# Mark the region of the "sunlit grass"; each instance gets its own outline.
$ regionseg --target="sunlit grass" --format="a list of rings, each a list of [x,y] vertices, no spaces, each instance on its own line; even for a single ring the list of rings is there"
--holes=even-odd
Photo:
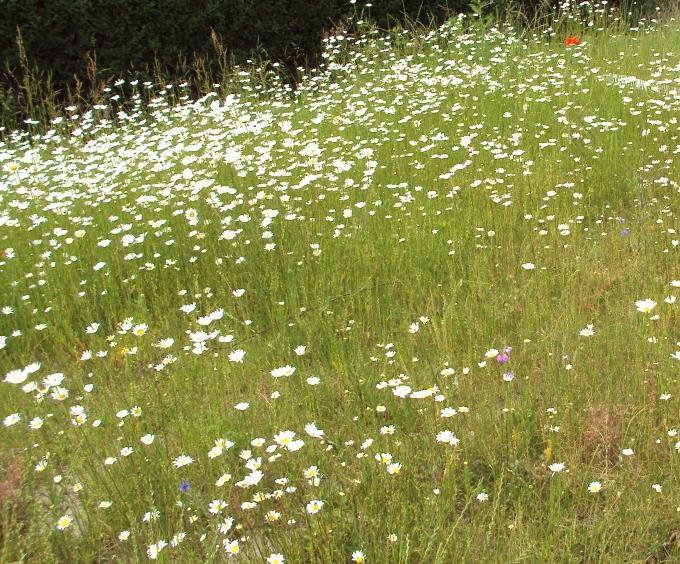
[[[3,288],[0,414],[4,419],[0,499],[1,561],[135,561],[156,556],[174,561],[218,560],[237,550],[244,561],[261,561],[280,553],[289,562],[368,560],[374,562],[639,561],[677,557],[678,485],[678,267],[679,33],[674,23],[621,35],[584,34],[578,47],[517,37],[497,30],[467,32],[454,20],[437,32],[357,46],[349,38],[329,43],[327,73],[303,86],[294,100],[284,92],[167,106],[159,97],[154,115],[134,114],[126,126],[86,117],[71,138],[47,133],[32,146],[15,138],[2,147],[0,282]],[[649,298],[656,304],[651,310],[635,303]],[[621,81],[631,75],[650,84]]]

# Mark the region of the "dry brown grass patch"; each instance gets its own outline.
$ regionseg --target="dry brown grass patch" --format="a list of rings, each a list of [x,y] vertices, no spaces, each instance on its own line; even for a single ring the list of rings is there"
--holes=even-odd
[[[626,407],[621,405],[610,406],[606,405],[596,405],[589,408],[584,422],[582,435],[583,459],[585,463],[593,464],[607,468],[614,466],[618,460],[623,430],[623,421]]]
[[[0,459],[0,542],[4,541],[4,535],[9,532],[4,530],[5,517],[10,514],[14,522],[20,521],[23,514],[21,495],[21,483],[22,475],[20,463],[16,458],[10,458],[6,456]]]

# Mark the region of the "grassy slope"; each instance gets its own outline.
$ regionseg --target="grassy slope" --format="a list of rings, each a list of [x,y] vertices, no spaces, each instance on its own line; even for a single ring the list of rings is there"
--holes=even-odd
[[[6,150],[2,208],[18,224],[1,227],[2,246],[16,250],[0,269],[4,300],[16,313],[0,316],[0,333],[9,337],[0,361],[4,374],[38,360],[43,367],[26,381],[63,371],[70,397],[61,402],[2,383],[0,414],[20,413],[22,421],[2,431],[6,454],[24,468],[22,498],[4,505],[2,560],[141,559],[150,544],[186,531],[184,542],[161,553],[180,562],[215,558],[221,538],[240,539],[246,559],[258,560],[281,551],[289,561],[342,561],[361,548],[372,562],[529,561],[636,561],[658,552],[678,523],[678,453],[669,431],[678,426],[678,320],[678,305],[663,303],[678,278],[678,111],[677,76],[679,33],[672,28],[625,37],[587,37],[577,49],[527,43],[499,34],[465,36],[454,26],[424,39],[367,45],[292,102],[278,96],[266,102],[242,98],[222,115],[203,106],[158,110],[155,122],[136,117],[126,129],[92,125],[89,142],[57,140],[31,153],[20,147]],[[304,438],[306,446],[270,462],[264,449],[286,428]],[[249,472],[238,454],[244,448],[263,458],[261,483],[247,490],[232,485]],[[193,355],[187,332],[202,329],[235,335],[233,343],[208,342],[208,351]],[[207,504],[224,498],[239,530],[220,535]],[[419,390],[436,387],[443,400],[399,398],[390,391],[398,382]],[[285,487],[273,481],[284,476],[297,489],[244,510],[240,503]],[[661,81],[659,91],[609,83],[608,74]],[[127,317],[149,325],[145,336],[118,335],[117,324]],[[483,357],[487,349],[513,347],[508,366]],[[213,461],[206,454],[220,436],[237,444]],[[373,457],[388,452],[403,468],[393,476]],[[72,426],[68,408],[82,404],[89,418],[84,426]],[[221,307],[225,315],[205,329],[195,319]],[[457,448],[434,441],[444,428],[461,438]],[[323,476],[319,486],[309,485],[302,472],[315,464]],[[324,441],[304,435],[304,425],[314,420],[325,433]],[[636,312],[635,301],[650,297],[659,304],[650,314]],[[294,375],[275,380],[270,370],[289,364],[297,367]],[[182,453],[194,457],[195,463],[175,470],[171,461]],[[63,533],[54,528],[63,513],[78,521]],[[313,498],[326,502],[319,514],[306,515],[305,506]],[[84,349],[109,351],[107,357],[79,361]],[[140,405],[143,416],[117,419],[116,412]],[[280,211],[269,227],[260,226],[264,208]],[[169,352],[178,359],[159,372],[152,368]],[[470,411],[442,419],[442,408],[462,406]],[[123,247],[122,227],[143,240]],[[234,348],[247,351],[243,364],[228,362]],[[176,340],[167,352],[152,345],[166,336]],[[30,470],[49,451],[49,465],[42,473]],[[141,517],[156,507],[161,517],[149,525]],[[233,481],[218,489],[214,480],[229,471]],[[46,419],[40,431],[26,428],[37,415]],[[184,211],[198,210],[198,225],[189,225]],[[564,461],[567,470],[553,475],[547,465]],[[281,520],[266,525],[265,513],[275,508]],[[408,326],[423,315],[430,319],[411,334]],[[225,229],[243,230],[232,240],[219,239]],[[595,325],[594,337],[578,336],[587,323]],[[185,315],[178,308],[194,301],[197,312]],[[155,433],[153,446],[139,443],[144,433]],[[595,479],[604,485],[597,495],[586,490]],[[102,325],[93,336],[83,330],[93,321]],[[177,492],[182,478],[192,483],[188,493]],[[309,348],[303,357],[292,351],[300,343]],[[395,425],[394,435],[379,434],[385,425]],[[127,445],[135,450],[128,458],[117,453]],[[265,438],[264,447],[249,446],[255,437]],[[127,542],[116,539],[122,530],[132,531]],[[62,201],[62,213],[45,205]],[[201,178],[216,184],[200,189]]]

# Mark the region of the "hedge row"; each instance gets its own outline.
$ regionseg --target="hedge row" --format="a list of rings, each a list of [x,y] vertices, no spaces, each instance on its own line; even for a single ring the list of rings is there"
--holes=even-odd
[[[156,59],[164,69],[175,69],[182,57],[190,61],[194,55],[203,55],[211,51],[210,31],[214,30],[226,49],[239,60],[246,60],[257,49],[262,49],[268,58],[292,64],[313,63],[319,52],[323,33],[355,10],[360,8],[381,26],[386,26],[401,18],[404,13],[413,18],[432,15],[440,20],[449,11],[462,11],[470,0],[374,0],[371,7],[365,8],[367,0],[358,0],[355,5],[346,0],[155,0],[4,0],[0,22],[0,55],[5,64],[4,70],[17,68],[20,60],[15,37],[19,28],[30,66],[51,71],[56,85],[68,83],[75,76],[83,78],[87,75],[88,55],[95,56],[101,76],[119,76],[127,71],[148,69]]]
[[[123,76],[130,71],[137,71],[138,76],[149,76],[148,70],[155,62],[159,63],[163,75],[171,79],[181,75],[182,61],[192,61],[196,54],[214,62],[211,31],[215,32],[221,43],[237,62],[245,61],[257,52],[268,60],[283,62],[289,68],[300,65],[314,65],[318,60],[324,34],[356,11],[384,29],[407,18],[430,23],[432,18],[440,23],[448,15],[484,5],[491,13],[519,6],[528,16],[561,4],[565,0],[355,0],[143,0],[2,0],[0,23],[0,94],[4,85],[15,89],[21,72],[13,74],[20,66],[20,51],[17,47],[17,33],[19,29],[32,75],[35,70],[51,73],[54,85],[59,88],[74,83],[74,76],[87,84],[88,61],[96,57],[97,79]],[[606,5],[651,5],[664,0],[610,0]]]

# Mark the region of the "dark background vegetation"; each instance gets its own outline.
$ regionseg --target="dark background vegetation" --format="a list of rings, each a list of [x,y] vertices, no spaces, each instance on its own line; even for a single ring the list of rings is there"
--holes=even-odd
[[[383,30],[403,24],[439,24],[452,14],[463,12],[486,14],[496,20],[512,15],[515,22],[530,24],[534,15],[546,14],[560,2],[555,0],[358,0],[353,4],[345,0],[0,0],[0,134],[29,118],[42,122],[57,114],[66,105],[86,106],[103,99],[104,86],[116,78],[135,78],[160,84],[188,79],[191,94],[207,89],[214,79],[225,84],[225,68],[232,68],[235,63],[279,62],[276,73],[293,86],[300,75],[297,69],[313,67],[320,61],[323,38],[351,21],[362,19]],[[647,5],[655,0],[610,0],[607,7],[629,1]]]
[[[173,69],[184,60],[190,60],[196,55],[205,55],[211,52],[211,29],[225,48],[240,63],[255,55],[291,65],[314,64],[319,56],[322,35],[356,9],[360,9],[380,26],[386,27],[407,16],[442,20],[448,12],[465,10],[469,0],[373,0],[373,7],[363,8],[367,0],[360,0],[354,5],[345,0],[8,0],[2,0],[0,23],[0,55],[5,72],[15,72],[20,65],[20,56],[16,41],[19,28],[29,64],[50,72],[56,85],[70,83],[75,75],[84,81],[95,57],[98,73],[119,77],[131,69],[143,74],[157,62],[163,70]]]

